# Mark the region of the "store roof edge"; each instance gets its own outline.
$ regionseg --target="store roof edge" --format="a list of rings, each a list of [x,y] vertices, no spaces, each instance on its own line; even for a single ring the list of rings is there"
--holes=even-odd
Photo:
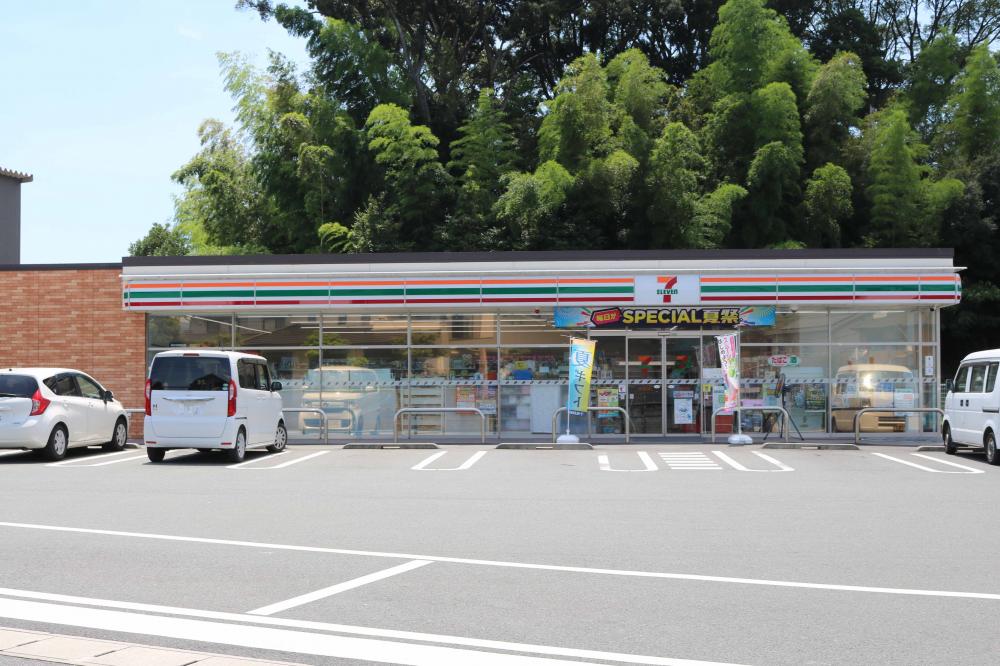
[[[853,248],[849,249],[808,249],[790,250],[768,249],[690,250],[601,250],[555,251],[469,252],[437,252],[337,254],[251,255],[225,256],[124,257],[121,265],[125,268],[134,267],[207,266],[230,265],[250,266],[261,265],[323,265],[459,263],[524,262],[550,262],[666,260],[686,261],[701,260],[709,261],[732,260],[909,259],[954,259],[954,250],[950,248]]]

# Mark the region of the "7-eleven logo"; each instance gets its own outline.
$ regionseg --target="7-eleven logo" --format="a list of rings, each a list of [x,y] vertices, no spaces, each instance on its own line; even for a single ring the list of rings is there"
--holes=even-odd
[[[676,287],[678,280],[677,276],[658,276],[657,278],[658,288],[656,293],[663,296],[663,303],[671,303],[671,297],[678,294],[678,290]]]

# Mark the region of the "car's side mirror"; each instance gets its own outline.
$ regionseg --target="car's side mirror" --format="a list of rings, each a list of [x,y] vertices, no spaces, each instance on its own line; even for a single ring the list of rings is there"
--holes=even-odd
[[[281,391],[283,387],[281,382],[277,381],[273,381],[271,384],[270,389],[272,392],[276,392]]]
[[[109,402],[114,400],[114,396],[113,392],[109,389],[103,392],[103,399],[105,402]]]
[[[947,391],[951,391],[954,387],[955,389],[955,380],[949,378],[944,381],[944,389]]]

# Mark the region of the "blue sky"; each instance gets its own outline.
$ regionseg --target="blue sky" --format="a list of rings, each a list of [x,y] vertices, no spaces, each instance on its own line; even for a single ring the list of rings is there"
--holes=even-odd
[[[303,41],[292,37],[272,21],[263,23],[256,13],[235,10],[235,0],[171,0],[165,3],[142,0],[61,0],[55,3],[0,0],[0,147],[0,166],[34,174],[35,181],[22,186],[22,263],[115,262],[127,253],[129,243],[144,235],[153,222],[166,222],[172,218],[172,195],[179,191],[169,175],[198,151],[197,127],[204,118],[213,117],[232,122],[232,101],[223,90],[215,53],[238,50],[264,65],[268,48],[282,52],[301,64],[306,61]]]

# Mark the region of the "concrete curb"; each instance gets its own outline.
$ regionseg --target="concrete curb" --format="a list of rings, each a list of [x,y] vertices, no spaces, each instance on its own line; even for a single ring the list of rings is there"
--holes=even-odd
[[[593,450],[593,445],[586,443],[560,444],[543,443],[540,442],[536,443],[503,443],[496,446],[496,449],[518,450]]]
[[[144,664],[160,666],[214,666],[297,666],[289,662],[280,662],[215,653],[203,653],[194,651],[80,637],[19,629],[0,628],[0,656],[57,663],[93,666],[127,666],[137,664]]]
[[[937,452],[944,452],[945,449],[943,445],[922,445],[914,449],[918,452],[926,451]]]
[[[806,449],[829,450],[861,450],[858,446],[853,444],[837,443],[765,443],[760,447],[764,449]]]
[[[436,443],[350,443],[343,446],[344,450],[353,449],[439,449]]]

